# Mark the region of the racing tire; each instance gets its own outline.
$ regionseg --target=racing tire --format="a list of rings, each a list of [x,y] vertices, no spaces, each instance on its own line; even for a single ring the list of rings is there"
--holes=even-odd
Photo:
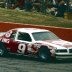
[[[51,55],[50,51],[46,46],[42,46],[39,50],[38,52],[38,56],[39,60],[46,62],[51,62]]]
[[[7,53],[6,47],[5,47],[4,43],[0,42],[0,56],[5,56]]]

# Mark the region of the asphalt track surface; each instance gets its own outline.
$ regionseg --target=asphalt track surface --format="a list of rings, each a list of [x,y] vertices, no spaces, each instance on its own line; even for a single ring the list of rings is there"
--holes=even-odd
[[[0,72],[72,72],[72,59],[64,60],[59,60],[58,62],[54,63],[42,62],[35,58],[29,57],[27,57],[19,56],[12,55],[8,57],[0,57]]]

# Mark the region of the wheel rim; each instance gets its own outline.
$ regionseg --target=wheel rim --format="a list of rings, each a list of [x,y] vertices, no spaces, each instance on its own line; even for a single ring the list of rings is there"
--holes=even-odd
[[[4,52],[1,48],[0,51],[0,55],[2,56]]]
[[[45,60],[46,58],[47,57],[43,54],[42,53],[41,58]]]
[[[47,50],[42,50],[39,52],[39,56],[41,60],[46,61],[50,61],[51,59],[51,55],[49,51]]]
[[[41,59],[46,60],[47,58],[47,54],[45,53],[40,53],[39,55]]]

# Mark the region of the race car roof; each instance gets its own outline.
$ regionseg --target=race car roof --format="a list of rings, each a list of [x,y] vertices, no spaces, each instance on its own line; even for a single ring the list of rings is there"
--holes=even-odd
[[[32,33],[36,32],[40,32],[49,31],[49,30],[42,29],[34,28],[18,28],[15,30],[22,32]]]

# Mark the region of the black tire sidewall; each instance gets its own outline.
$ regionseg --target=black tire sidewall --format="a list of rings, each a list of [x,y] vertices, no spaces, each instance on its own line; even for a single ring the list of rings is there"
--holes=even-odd
[[[41,47],[38,52],[38,56],[40,60],[45,61],[49,61],[50,63],[51,59],[51,55],[50,50],[46,47]],[[42,58],[41,54],[42,56],[42,53],[45,57],[46,58]]]
[[[3,56],[7,53],[7,51],[5,47],[4,43],[0,42],[0,48],[3,52],[3,54],[1,55],[0,53],[0,56]]]

